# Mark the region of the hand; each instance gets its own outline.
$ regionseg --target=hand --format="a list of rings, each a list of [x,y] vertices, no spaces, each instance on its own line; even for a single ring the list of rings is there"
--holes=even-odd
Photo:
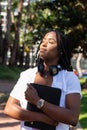
[[[38,94],[36,89],[33,87],[31,86],[33,85],[27,84],[28,87],[27,88],[25,92],[25,99],[29,101],[28,102],[32,103],[32,104],[36,105],[37,102],[40,98]]]

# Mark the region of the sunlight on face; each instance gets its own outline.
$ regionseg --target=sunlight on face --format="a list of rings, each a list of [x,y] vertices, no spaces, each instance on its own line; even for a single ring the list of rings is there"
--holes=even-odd
[[[54,58],[58,57],[58,53],[57,44],[56,33],[54,32],[50,32],[48,33],[44,36],[44,37],[40,46],[40,57],[44,59],[44,58],[49,59],[51,59],[51,61],[53,57]]]

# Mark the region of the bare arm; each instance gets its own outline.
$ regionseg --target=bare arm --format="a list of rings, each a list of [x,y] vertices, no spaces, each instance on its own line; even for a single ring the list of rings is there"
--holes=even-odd
[[[20,103],[19,100],[16,99],[10,96],[7,102],[5,109],[4,108],[4,113],[12,117],[13,118],[18,119],[16,120],[29,121],[41,121],[45,123],[47,123],[51,125],[55,125],[55,121],[54,121],[50,118],[44,114],[35,112],[32,112],[24,109],[20,107]]]
[[[43,107],[42,106],[42,111],[46,114],[51,118],[57,121],[57,122],[61,122],[67,124],[69,124],[75,126],[77,123],[80,111],[80,94],[76,93],[71,93],[73,94],[68,94],[66,97],[66,102],[65,100],[66,108],[60,107],[47,102],[46,100],[45,103]],[[36,105],[38,100],[41,98],[39,97],[36,90],[30,85],[28,89],[27,89],[25,93],[26,97],[27,100]]]
[[[45,103],[42,109],[48,116],[54,119],[54,117],[57,121],[62,122],[66,124],[69,124],[75,126],[77,124],[80,111],[80,95],[78,94],[70,94],[66,96],[66,108],[55,106],[45,101]]]

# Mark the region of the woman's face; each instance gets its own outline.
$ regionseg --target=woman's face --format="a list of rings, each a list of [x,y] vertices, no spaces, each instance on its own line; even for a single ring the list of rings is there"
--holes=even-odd
[[[44,37],[40,46],[40,57],[45,60],[49,60],[47,61],[52,60],[53,60],[57,58],[58,60],[58,46],[57,48],[58,45],[57,44],[56,33],[52,31],[52,32],[47,33]]]

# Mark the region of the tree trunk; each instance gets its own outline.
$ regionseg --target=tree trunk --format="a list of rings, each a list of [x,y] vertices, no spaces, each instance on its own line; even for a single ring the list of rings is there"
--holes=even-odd
[[[3,49],[2,51],[3,47],[3,41],[2,34],[1,23],[0,24],[0,64],[2,64],[2,57]]]
[[[11,23],[11,0],[8,0],[7,13],[7,21],[6,30],[5,37],[3,41],[3,51],[2,60],[2,64],[6,65],[7,58],[7,54],[8,48],[10,44],[10,37]]]
[[[76,63],[76,67],[78,72],[78,76],[81,77],[82,77],[82,71],[80,63],[82,57],[82,53],[79,53],[77,59]]]
[[[17,64],[17,62],[19,55],[19,50],[20,52],[19,45],[19,40],[20,32],[19,34],[20,28],[20,24],[22,12],[23,4],[23,0],[21,0],[19,1],[18,10],[18,14],[17,21],[15,25],[15,40],[14,40],[12,52],[10,62],[10,63],[8,64],[13,65]]]

